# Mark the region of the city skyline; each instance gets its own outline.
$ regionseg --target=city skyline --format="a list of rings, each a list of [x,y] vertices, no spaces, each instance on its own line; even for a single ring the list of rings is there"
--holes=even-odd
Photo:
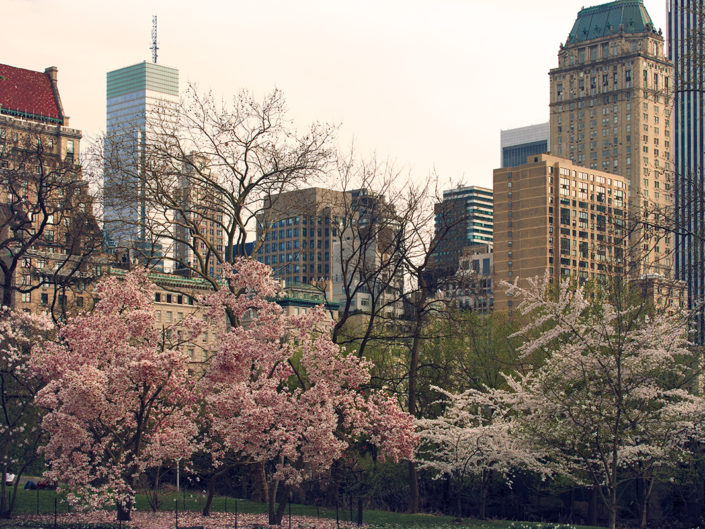
[[[20,24],[10,27],[0,37],[6,64],[42,71],[47,66],[58,66],[64,104],[71,111],[72,125],[83,130],[88,142],[105,129],[105,76],[108,71],[151,58],[150,45],[151,15],[159,16],[159,63],[180,69],[184,87],[191,81],[225,99],[244,88],[259,97],[276,87],[283,89],[296,127],[303,128],[312,121],[340,122],[339,147],[345,151],[353,140],[359,152],[393,160],[399,168],[420,180],[435,169],[443,186],[458,183],[491,186],[492,169],[500,166],[500,130],[545,122],[548,118],[548,70],[557,65],[557,52],[584,1],[504,2],[398,2],[341,4],[312,0],[294,6],[275,0],[254,5],[206,4],[196,13],[182,2],[125,2],[119,11],[85,1],[74,4],[70,13],[55,2],[10,0],[4,10],[8,19],[31,19],[35,27],[31,40]],[[644,2],[657,27],[665,30],[665,3],[649,0]],[[41,36],[55,34],[50,27],[61,27],[61,38],[44,43]],[[522,95],[510,101],[509,94],[516,91],[516,78],[522,78]]]

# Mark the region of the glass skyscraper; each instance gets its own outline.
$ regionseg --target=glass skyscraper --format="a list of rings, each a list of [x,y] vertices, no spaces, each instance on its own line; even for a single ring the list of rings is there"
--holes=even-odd
[[[704,129],[705,109],[705,75],[702,62],[705,57],[705,44],[703,40],[704,0],[668,0],[668,29],[669,57],[673,61],[675,78],[673,107],[674,133],[675,203],[674,211],[675,223],[675,259],[676,277],[687,283],[689,304],[691,310],[705,299],[705,133]],[[705,319],[701,310],[697,319],[697,342],[705,343]]]
[[[549,152],[549,135],[550,131],[548,122],[545,123],[501,131],[501,168],[519,166],[525,164],[529,156],[545,153]]]
[[[107,116],[105,144],[104,199],[104,214],[106,238],[109,245],[118,248],[128,248],[156,268],[165,271],[171,271],[173,267],[171,260],[163,258],[171,251],[171,243],[147,227],[157,214],[149,208],[145,190],[145,170],[146,149],[150,134],[150,119],[161,109],[174,108],[178,102],[179,90],[179,77],[177,69],[146,61],[107,73]]]

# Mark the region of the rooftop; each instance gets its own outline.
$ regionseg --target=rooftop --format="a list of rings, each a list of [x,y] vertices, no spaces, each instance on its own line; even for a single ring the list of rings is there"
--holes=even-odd
[[[623,31],[627,33],[641,33],[647,31],[655,32],[656,30],[642,0],[617,0],[608,3],[586,8],[580,10],[576,21],[570,33],[566,44],[571,44],[608,36]]]
[[[4,114],[50,122],[63,123],[63,118],[51,78],[51,74],[49,69],[45,72],[38,72],[21,68],[0,64],[0,114]]]

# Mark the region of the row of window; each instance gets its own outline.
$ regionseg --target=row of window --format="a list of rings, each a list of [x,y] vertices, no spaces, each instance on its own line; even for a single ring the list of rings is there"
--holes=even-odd
[[[280,262],[280,264],[299,260],[306,261],[308,260],[315,261],[314,254],[319,262],[322,260],[322,254],[326,262],[330,260],[330,256],[329,252],[313,254],[314,252],[307,253],[305,252],[300,253],[298,252],[293,253],[279,254],[275,254],[271,256],[267,255],[263,257],[259,257],[258,260],[268,265],[274,265]]]

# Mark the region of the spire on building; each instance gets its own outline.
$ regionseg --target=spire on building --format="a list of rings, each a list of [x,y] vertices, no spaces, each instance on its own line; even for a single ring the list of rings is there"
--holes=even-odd
[[[152,41],[152,45],[149,49],[152,50],[152,59],[153,63],[157,63],[158,52],[157,31],[157,16],[153,14],[152,21],[152,29],[151,33]]]

